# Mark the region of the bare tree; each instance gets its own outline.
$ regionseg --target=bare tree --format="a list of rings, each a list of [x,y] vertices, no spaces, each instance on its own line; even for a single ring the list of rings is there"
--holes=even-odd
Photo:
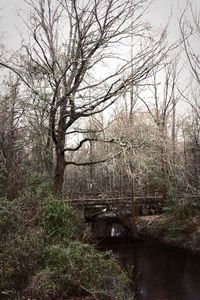
[[[24,111],[23,107],[20,104],[18,87],[19,89],[19,81],[10,77],[8,82],[3,86],[4,91],[2,91],[0,102],[0,168],[0,184],[2,181],[1,192],[9,198],[14,198],[17,196],[22,183],[21,169],[23,157],[22,153],[23,151],[23,131],[21,122]]]
[[[160,163],[162,167],[163,189],[167,190],[166,189],[167,182],[168,172],[170,168],[171,164],[175,164],[176,154],[176,107],[181,95],[178,89],[177,90],[178,79],[181,70],[178,70],[178,56],[173,60],[168,63],[166,63],[163,69],[164,73],[160,72],[156,72],[154,73],[152,85],[149,86],[150,96],[145,98],[144,96],[138,96],[139,98],[145,106],[156,126],[157,136],[157,153],[159,152]],[[163,82],[160,83],[159,76],[163,76]],[[169,148],[171,148],[169,157]],[[169,133],[169,129],[171,129],[171,133]]]
[[[200,11],[192,3],[188,1],[186,6],[179,20],[179,26],[181,35],[183,42],[183,48],[186,58],[186,62],[191,74],[191,79],[186,89],[181,93],[184,100],[191,106],[192,110],[189,122],[188,121],[184,129],[185,153],[185,157],[186,173],[188,174],[189,182],[193,185],[199,190],[200,188],[200,124],[200,104],[199,100],[200,94],[200,58],[198,46],[200,39]],[[185,133],[188,133],[186,138]]]
[[[188,2],[179,20],[179,25],[181,36],[182,38],[184,51],[186,55],[187,60],[189,64],[191,73],[194,79],[198,84],[200,87],[200,61],[199,50],[197,46],[199,42],[200,38],[200,11],[188,1]]]
[[[166,56],[165,31],[156,39],[151,36],[150,27],[141,20],[148,8],[145,0],[87,0],[83,1],[73,0],[36,0],[26,0],[31,7],[30,18],[28,25],[30,32],[30,43],[22,42],[22,49],[13,60],[1,62],[1,66],[8,68],[17,74],[31,94],[36,96],[46,103],[46,109],[48,113],[48,125],[49,129],[47,141],[47,148],[52,138],[55,146],[56,162],[54,177],[54,191],[57,195],[61,193],[65,168],[68,164],[81,165],[87,164],[87,162],[66,161],[65,154],[69,149],[66,144],[68,140],[68,132],[80,118],[85,118],[102,112],[116,101],[124,90],[130,85],[137,85],[149,76],[154,68]],[[134,47],[135,51],[131,59],[126,59],[127,47],[130,43],[130,36],[135,42]],[[87,140],[82,139],[73,149],[77,151]]]

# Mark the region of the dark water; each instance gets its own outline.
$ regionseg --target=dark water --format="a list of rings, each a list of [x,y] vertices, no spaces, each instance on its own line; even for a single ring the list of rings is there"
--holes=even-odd
[[[101,243],[101,248],[106,249],[112,249],[115,254],[117,254],[122,265],[128,272],[135,282],[135,291],[137,296],[136,300],[200,300],[200,256],[192,255],[182,250],[161,246],[151,242],[141,241],[134,242],[112,238],[113,239],[108,239]]]

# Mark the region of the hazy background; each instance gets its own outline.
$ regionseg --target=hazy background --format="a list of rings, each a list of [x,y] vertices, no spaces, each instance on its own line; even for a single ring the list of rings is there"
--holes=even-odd
[[[0,7],[2,7],[0,25],[4,33],[4,44],[11,49],[14,49],[20,46],[20,36],[18,31],[24,31],[25,29],[23,22],[18,15],[20,12],[20,15],[25,15],[29,8],[28,7],[24,0],[0,0]],[[177,38],[179,30],[178,29],[178,24],[177,20],[185,6],[186,2],[185,0],[155,0],[151,6],[151,10],[147,18],[147,20],[157,27],[163,27],[168,21],[171,15],[171,19],[169,31],[169,38],[172,39]],[[199,0],[196,0],[197,7],[200,7],[200,4],[197,4]],[[191,1],[194,3],[196,1]]]

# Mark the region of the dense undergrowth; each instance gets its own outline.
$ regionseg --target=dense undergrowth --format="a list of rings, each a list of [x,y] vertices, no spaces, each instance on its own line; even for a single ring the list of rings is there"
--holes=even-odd
[[[199,192],[194,190],[188,191],[187,192],[180,187],[180,189],[172,188],[168,191],[167,197],[163,210],[167,215],[171,215],[175,216],[180,219],[191,218],[195,216],[199,216],[200,214],[200,197]]]
[[[71,296],[87,295],[91,295],[98,299],[124,299],[124,291],[128,280],[126,274],[123,273],[118,264],[110,252],[98,252],[92,244],[88,243],[88,239],[85,234],[85,226],[80,212],[76,211],[63,200],[54,197],[46,193],[47,187],[41,185],[37,188],[29,188],[21,198],[12,201],[5,199],[0,199],[0,299],[66,299]]]

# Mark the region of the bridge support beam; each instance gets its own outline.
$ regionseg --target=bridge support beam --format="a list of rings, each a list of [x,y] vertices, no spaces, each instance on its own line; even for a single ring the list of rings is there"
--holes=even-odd
[[[138,231],[136,223],[137,215],[136,210],[136,206],[134,201],[134,197],[132,197],[132,201],[131,214],[131,223],[132,237],[135,238],[133,239],[138,238]]]

